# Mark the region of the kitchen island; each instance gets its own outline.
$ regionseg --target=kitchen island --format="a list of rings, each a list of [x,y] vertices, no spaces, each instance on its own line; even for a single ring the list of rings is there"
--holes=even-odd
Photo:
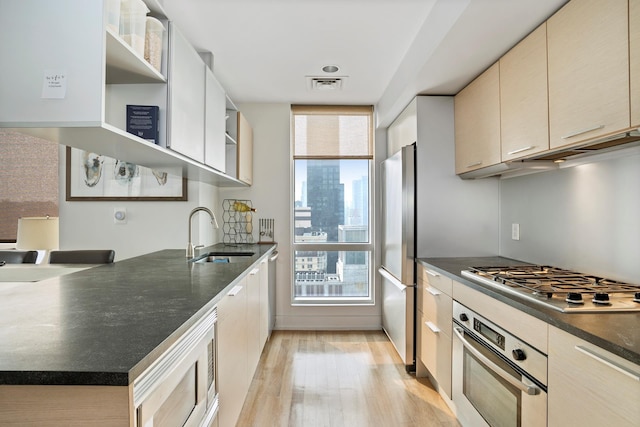
[[[117,396],[110,401],[116,406],[128,405],[119,409],[120,414],[109,422],[133,426],[134,406],[129,396],[135,399],[134,384],[144,374],[155,367],[159,360],[207,317],[222,298],[274,250],[275,245],[241,245],[232,247],[219,244],[200,250],[200,255],[211,251],[252,251],[253,255],[231,263],[194,263],[186,260],[184,250],[165,250],[36,282],[0,282],[0,421],[20,410],[6,403],[22,391],[32,393],[43,389],[49,395],[72,391],[73,398],[84,398],[94,392]],[[87,413],[108,405],[85,401]]]

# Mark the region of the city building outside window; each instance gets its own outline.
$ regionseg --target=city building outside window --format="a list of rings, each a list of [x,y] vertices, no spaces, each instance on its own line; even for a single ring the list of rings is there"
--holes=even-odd
[[[292,193],[294,210],[292,214],[294,221],[292,300],[294,304],[373,304],[372,258],[373,242],[371,222],[371,185],[373,150],[373,109],[369,106],[292,106],[294,187]]]

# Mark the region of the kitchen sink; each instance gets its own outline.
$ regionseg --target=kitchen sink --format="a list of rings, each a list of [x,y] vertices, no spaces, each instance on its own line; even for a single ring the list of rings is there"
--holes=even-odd
[[[254,252],[226,252],[222,251],[220,252],[211,252],[204,254],[192,259],[192,262],[199,263],[232,263],[243,262],[256,253]]]

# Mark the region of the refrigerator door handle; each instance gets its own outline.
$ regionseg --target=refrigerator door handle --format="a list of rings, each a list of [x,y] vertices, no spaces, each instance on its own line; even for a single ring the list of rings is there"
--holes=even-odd
[[[378,272],[385,278],[391,282],[394,285],[402,292],[406,291],[407,286],[405,285],[396,278],[385,269],[383,268],[379,268]]]

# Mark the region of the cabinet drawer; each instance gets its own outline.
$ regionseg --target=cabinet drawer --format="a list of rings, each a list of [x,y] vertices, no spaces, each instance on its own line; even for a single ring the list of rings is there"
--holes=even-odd
[[[420,265],[418,267],[418,279],[421,280],[423,285],[429,284],[430,286],[434,287],[443,292],[447,295],[452,296],[453,280],[446,276],[439,273],[433,269]]]
[[[434,287],[427,284],[421,291],[422,295],[422,305],[418,306],[418,308],[426,318],[447,334],[451,336],[452,326],[452,298]]]
[[[438,332],[434,332],[432,323],[430,326],[428,319],[423,315],[421,319],[420,331],[421,335],[420,359],[437,382],[439,387],[445,392],[447,396],[451,396],[451,373],[452,341],[450,336],[442,331]]]

